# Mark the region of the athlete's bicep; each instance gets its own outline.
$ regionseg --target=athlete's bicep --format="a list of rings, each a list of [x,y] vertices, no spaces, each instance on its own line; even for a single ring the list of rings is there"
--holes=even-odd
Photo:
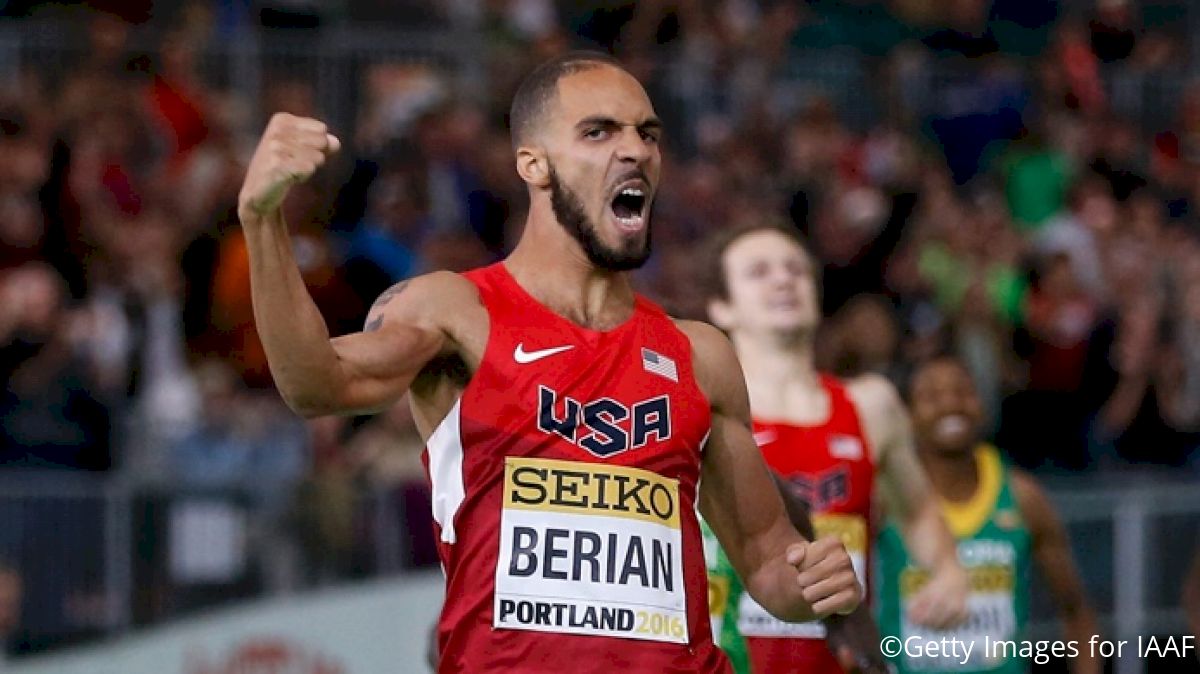
[[[408,325],[394,325],[385,329],[350,334],[332,339],[331,343],[338,357],[340,370],[337,400],[339,412],[368,413],[380,411],[400,399],[423,367],[443,349],[447,340],[444,334],[439,331]]]
[[[697,368],[697,381],[709,402],[711,413],[711,429],[703,455],[700,501],[701,513],[717,535],[735,567],[743,578],[783,548],[775,542],[787,540],[790,527],[778,492],[752,436],[748,395],[740,366],[728,340],[713,328],[704,324],[692,324],[684,328],[692,340],[694,362]]]
[[[440,316],[450,314],[444,308],[464,305],[472,301],[467,281],[454,274],[438,273],[400,282],[382,293],[372,306],[362,332],[333,338],[331,343],[338,357],[339,370],[334,393],[338,412],[371,412],[380,410],[397,401],[428,362],[455,347]]]
[[[748,424],[721,414],[714,414],[712,428],[703,458],[700,497],[701,513],[717,536],[735,568],[743,578],[779,552],[770,542],[780,527],[789,528],[780,495],[755,445]]]

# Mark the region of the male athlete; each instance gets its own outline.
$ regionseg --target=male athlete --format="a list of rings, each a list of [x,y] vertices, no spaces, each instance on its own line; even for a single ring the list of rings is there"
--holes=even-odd
[[[883,377],[871,376],[844,382],[816,371],[812,345],[821,314],[813,259],[789,227],[763,223],[731,230],[715,237],[708,263],[715,282],[709,290],[709,317],[729,334],[745,371],[754,421],[754,437],[769,466],[781,476],[784,488],[809,507],[817,536],[838,535],[848,547],[860,578],[865,582],[876,483],[884,503],[901,519],[906,536],[922,567],[931,571],[931,581],[909,606],[912,621],[943,628],[966,617],[967,577],[957,560],[953,542],[913,450],[910,424],[896,391]],[[757,674],[792,672],[840,672],[839,662],[825,642],[828,626],[817,622],[790,624],[776,619],[750,596],[722,592],[724,584],[736,588],[736,579],[721,573],[724,562],[719,559],[711,581],[719,585],[715,595],[729,594],[727,602],[714,601],[712,609],[723,610],[721,642],[737,665],[742,647],[748,649],[750,669]]]
[[[803,620],[852,610],[862,598],[849,556],[836,538],[806,542],[789,523],[751,435],[746,388],[733,350],[719,331],[705,324],[673,320],[632,290],[626,271],[643,264],[650,252],[650,209],[659,181],[661,125],[642,86],[616,62],[599,54],[567,54],[536,68],[514,96],[510,119],[517,168],[531,198],[521,241],[505,262],[460,275],[440,271],[397,285],[376,300],[363,332],[331,338],[297,271],[279,206],[289,186],[310,176],[340,144],[319,121],[283,115],[273,117],[248,168],[238,207],[251,257],[255,317],[277,386],[292,409],[307,416],[377,412],[409,391],[418,428],[426,439],[436,531],[448,589],[438,632],[441,672],[726,672],[729,662],[712,642],[706,610],[705,569],[695,507],[704,512],[752,594],[782,620]]]
[[[1031,561],[1037,564],[1057,602],[1063,621],[1063,640],[1079,645],[1075,652],[1067,651],[1074,673],[1099,673],[1101,663],[1091,657],[1087,643],[1096,632],[1095,618],[1086,601],[1064,529],[1042,489],[1029,475],[1006,466],[995,448],[981,441],[983,415],[981,402],[966,367],[954,357],[938,357],[916,367],[908,391],[920,459],[941,501],[941,508],[957,541],[958,554],[970,575],[969,619],[957,628],[935,632],[914,624],[905,614],[906,606],[926,581],[926,573],[912,565],[905,542],[891,523],[881,533],[878,548],[880,576],[880,631],[904,640],[914,638],[916,644],[957,638],[961,650],[942,657],[896,657],[892,660],[900,671],[1023,672],[1028,670],[1031,650],[1021,645],[1028,614]]]

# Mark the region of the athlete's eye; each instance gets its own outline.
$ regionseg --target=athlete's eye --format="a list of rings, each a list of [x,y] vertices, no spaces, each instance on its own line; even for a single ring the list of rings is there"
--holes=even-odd
[[[599,127],[588,128],[584,133],[584,137],[590,140],[601,140],[607,137],[607,129]]]
[[[653,144],[658,143],[659,139],[657,134],[653,132],[644,129],[640,129],[639,134],[642,140],[648,143]]]
[[[788,262],[786,266],[788,273],[793,276],[802,276],[806,271],[804,263],[799,261]]]

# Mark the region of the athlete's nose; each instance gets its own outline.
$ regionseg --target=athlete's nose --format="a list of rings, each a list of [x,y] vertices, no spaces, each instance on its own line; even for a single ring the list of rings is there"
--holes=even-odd
[[[789,269],[784,265],[776,265],[771,268],[770,279],[772,283],[775,287],[787,287],[791,285],[794,280],[794,278]]]
[[[641,135],[640,130],[629,127],[622,127],[616,148],[616,154],[619,161],[640,166],[644,164],[650,159],[652,152],[650,145]]]

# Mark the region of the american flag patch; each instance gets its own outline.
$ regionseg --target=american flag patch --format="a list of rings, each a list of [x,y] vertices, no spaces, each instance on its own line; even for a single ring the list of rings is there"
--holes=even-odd
[[[641,349],[643,367],[647,371],[671,380],[672,381],[678,383],[678,374],[676,364],[674,360],[668,357],[646,348]]]
[[[836,435],[830,437],[828,447],[830,455],[834,458],[846,460],[858,460],[862,458],[863,454],[863,444],[859,439],[851,436]]]

